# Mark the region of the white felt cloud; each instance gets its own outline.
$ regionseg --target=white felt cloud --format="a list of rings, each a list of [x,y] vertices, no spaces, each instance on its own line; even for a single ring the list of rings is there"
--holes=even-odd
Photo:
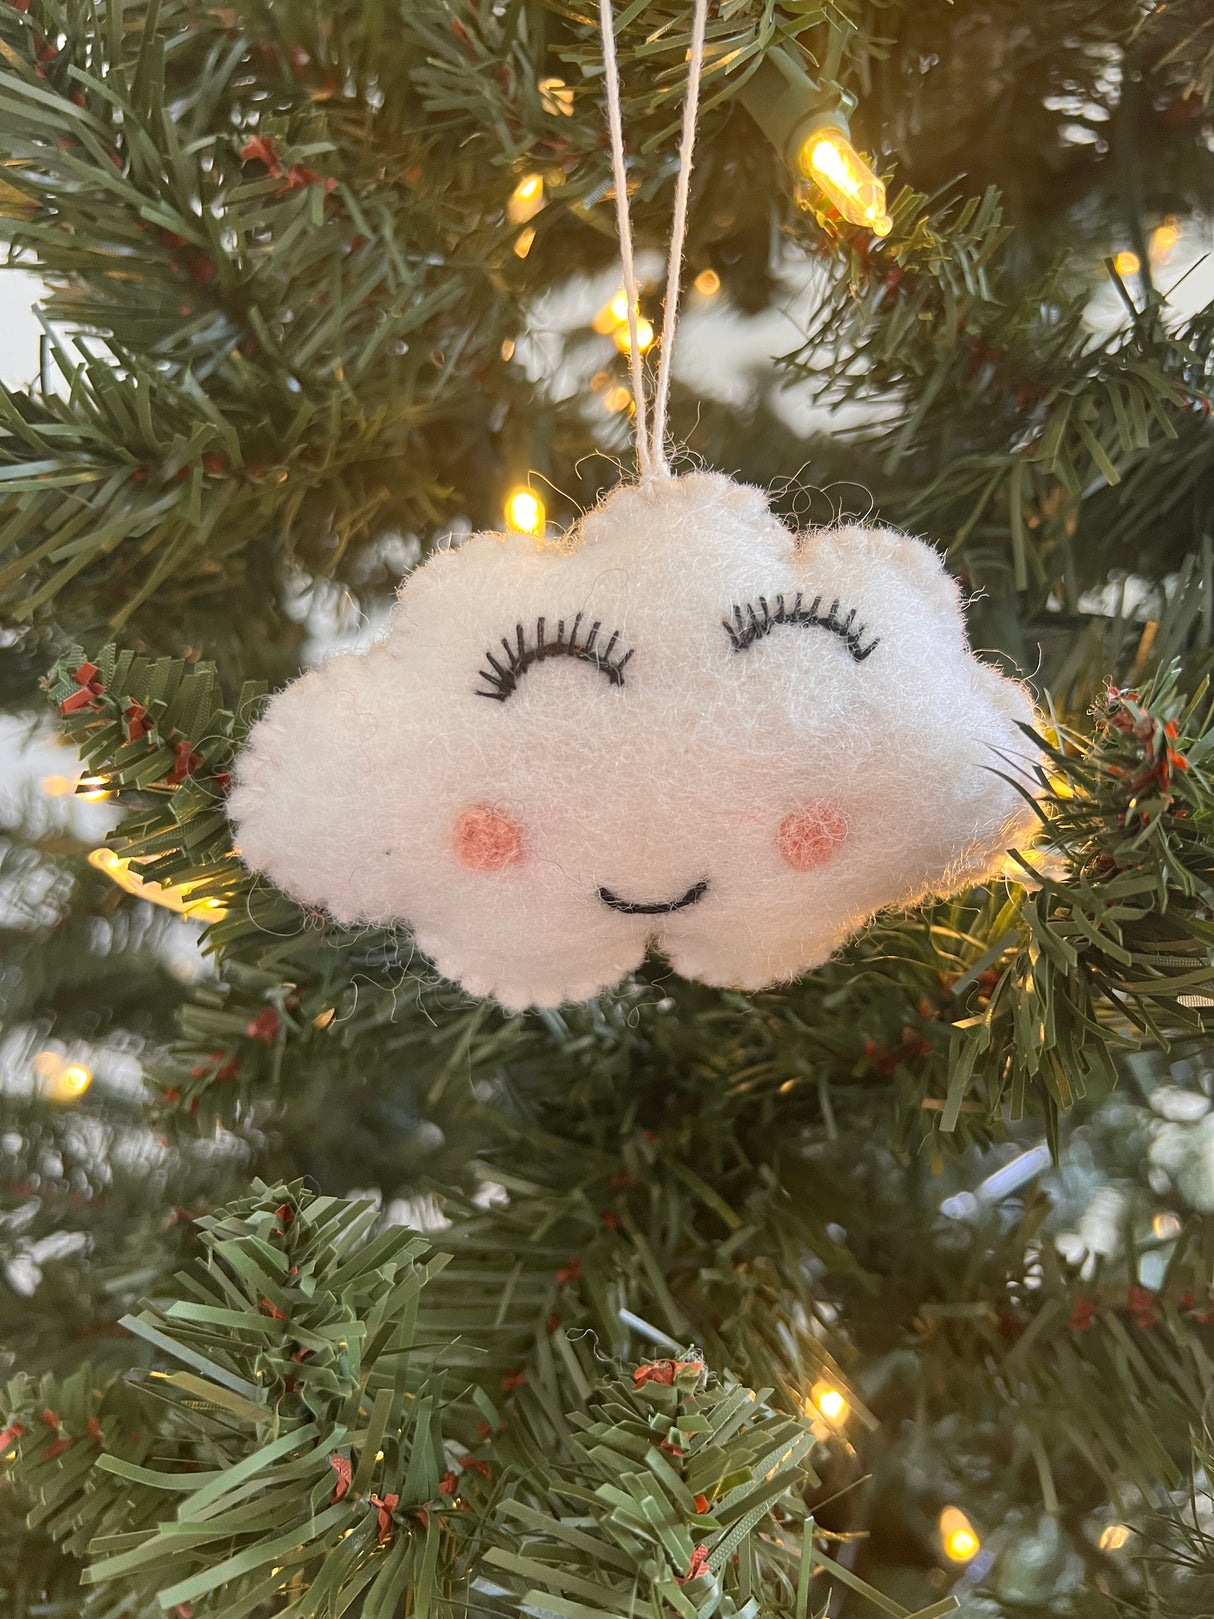
[[[347,923],[407,924],[443,974],[512,1008],[584,999],[638,965],[652,942],[682,975],[750,990],[792,978],[822,961],[878,908],[956,889],[988,873],[1036,822],[1005,774],[1026,778],[1035,753],[1017,724],[1033,718],[1026,694],[969,653],[956,587],[929,546],[886,530],[847,526],[793,535],[770,511],[762,492],[710,473],[618,487],[560,548],[542,548],[526,535],[481,534],[431,558],[405,581],[387,635],[367,653],[336,656],[278,693],[251,734],[230,802],[243,859],[291,894]]]

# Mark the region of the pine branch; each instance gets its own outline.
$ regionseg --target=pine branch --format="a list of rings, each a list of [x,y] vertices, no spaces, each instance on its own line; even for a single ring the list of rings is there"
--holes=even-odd
[[[1184,498],[1208,457],[1211,383],[1208,316],[1199,316],[1178,332],[1166,327],[1161,299],[1137,310],[1114,268],[1108,268],[1134,316],[1126,329],[1102,338],[1085,334],[1082,321],[1090,293],[1060,259],[1044,276],[1021,285],[1011,265],[1017,253],[994,194],[928,213],[928,198],[903,190],[891,206],[896,232],[884,243],[868,244],[858,232],[843,232],[828,293],[800,352],[787,360],[794,371],[814,377],[825,400],[894,403],[893,417],[855,436],[883,459],[881,502],[900,522],[946,537],[975,580],[1000,592],[1031,590],[1042,601],[1050,592],[1072,606],[1081,588],[1105,581],[1111,507],[1114,544],[1142,531]],[[907,465],[915,465],[917,492],[907,495],[897,485]],[[1094,555],[1085,521],[1099,526],[1101,549]],[[1180,559],[1163,556],[1164,569]]]
[[[364,1613],[390,1613],[406,1585],[429,1612],[448,1613],[453,1503],[441,1495],[444,1378],[413,1356],[416,1300],[442,1259],[422,1264],[427,1242],[398,1229],[371,1239],[374,1211],[289,1187],[255,1184],[254,1195],[198,1221],[207,1257],[177,1279],[178,1297],[123,1321],[163,1368],[108,1382],[99,1393],[87,1368],[62,1382],[19,1379],[9,1388],[7,1443],[18,1442],[14,1477],[38,1503],[32,1515],[76,1555],[88,1555],[85,1584],[118,1591],[120,1601],[213,1614],[250,1610],[284,1590],[301,1619],[363,1592]]]
[[[1171,1040],[1209,1031],[1214,873],[1210,828],[1214,805],[1204,759],[1214,742],[1214,723],[1205,682],[1188,699],[1179,691],[1176,667],[1159,672],[1142,692],[1112,690],[1090,738],[1067,737],[1049,748],[1041,783],[1049,790],[1042,816],[1048,841],[1041,860],[1020,856],[1016,860],[1040,887],[1018,906],[1019,939],[1011,959],[992,958],[1000,974],[983,1013],[956,1022],[942,1128],[951,1129],[970,1087],[980,1080],[992,1110],[1008,1102],[1013,1119],[1022,1115],[1029,1085],[1039,1087],[1051,1127],[1058,1108],[1068,1109],[1091,1081],[1107,1084],[1114,1078],[1109,1046],[1145,1041],[1168,1049]],[[1051,850],[1063,861],[1063,875],[1055,878],[1046,868]]]

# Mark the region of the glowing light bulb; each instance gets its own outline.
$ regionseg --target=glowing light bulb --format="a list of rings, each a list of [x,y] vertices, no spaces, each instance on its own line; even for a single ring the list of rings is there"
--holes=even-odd
[[[693,284],[696,291],[707,300],[715,296],[720,289],[721,282],[718,273],[710,268],[701,272],[695,279]]]
[[[129,859],[108,848],[100,847],[91,851],[88,858],[90,864],[101,871],[126,892],[179,914],[193,917],[208,922],[215,922],[225,918],[228,909],[221,900],[213,898],[190,898],[197,886],[197,882],[180,884],[168,889],[156,881],[144,878]]]
[[[1114,266],[1119,275],[1125,276],[1136,274],[1140,268],[1140,261],[1138,255],[1132,251],[1124,250],[1115,255]]]
[[[183,908],[184,914],[208,922],[216,922],[223,919],[228,913],[228,909],[220,900],[213,898],[207,898],[192,904],[187,899]]]
[[[65,795],[73,791],[73,784],[69,778],[56,774],[44,778],[41,784],[43,793],[49,797],[57,797]]]
[[[847,1416],[848,1404],[843,1394],[838,1390],[831,1387],[817,1386],[813,1393],[813,1401],[819,1411],[830,1421],[837,1422]]]
[[[535,239],[535,227],[528,226],[520,232],[514,244],[513,250],[516,256],[522,259],[527,258]]]
[[[1151,241],[1151,252],[1153,257],[1165,258],[1180,239],[1181,233],[1178,222],[1174,216],[1168,216],[1163,223],[1153,231]]]
[[[645,353],[651,346],[654,339],[654,331],[651,323],[643,317],[637,317],[637,343],[639,351]],[[613,335],[614,342],[621,353],[628,353],[631,349],[631,332],[625,319],[625,323],[618,326]]]
[[[543,208],[545,200],[544,183],[541,175],[533,173],[521,178],[512,193],[507,206],[507,218],[511,224],[525,224]]]
[[[1155,1215],[1152,1221],[1152,1228],[1153,1234],[1157,1239],[1164,1240],[1173,1239],[1179,1235],[1182,1228],[1182,1224],[1179,1218],[1173,1213],[1169,1211],[1162,1211]]]
[[[543,533],[546,517],[544,503],[536,493],[525,487],[519,487],[512,491],[507,499],[505,509],[507,526],[511,531],[529,534],[538,537]]]
[[[537,84],[543,110],[553,116],[573,116],[574,94],[573,90],[567,87],[564,80],[556,77],[541,79]]]
[[[1107,1525],[1100,1535],[1098,1545],[1102,1551],[1118,1551],[1125,1545],[1129,1538],[1131,1533],[1129,1526],[1121,1523]]]
[[[958,1508],[951,1506],[944,1508],[939,1517],[939,1529],[945,1554],[952,1562],[970,1562],[980,1549],[980,1539],[966,1515]]]
[[[848,1407],[847,1398],[832,1383],[814,1383],[813,1389],[809,1389],[809,1399],[804,1402],[804,1408],[810,1417],[820,1411],[827,1421],[837,1426],[847,1420]],[[829,1438],[830,1429],[823,1423],[813,1423],[818,1438]]]
[[[92,850],[88,857],[89,863],[104,873],[132,893],[133,887],[128,888],[124,880],[129,863],[111,849],[100,847]]]
[[[53,1100],[67,1101],[76,1099],[87,1090],[92,1081],[92,1072],[82,1064],[72,1064],[63,1068],[48,1087],[48,1094]]]
[[[97,777],[83,777],[78,784],[77,791],[78,796],[90,801],[100,800],[108,797],[107,784],[103,778]]]
[[[503,361],[508,362],[513,358],[516,345],[513,339],[507,338],[502,342],[500,353]]]
[[[851,223],[868,228],[879,237],[887,236],[892,229],[892,222],[886,210],[885,186],[840,130],[829,127],[812,131],[802,144],[799,160],[803,174],[815,181],[843,216]]]
[[[608,390],[603,397],[603,404],[606,411],[612,414],[617,414],[629,408],[632,403],[632,395],[628,388],[621,386],[615,386]]]
[[[592,323],[594,331],[601,335],[611,335],[619,325],[627,320],[627,301],[625,293],[621,290],[605,305],[597,312]]]

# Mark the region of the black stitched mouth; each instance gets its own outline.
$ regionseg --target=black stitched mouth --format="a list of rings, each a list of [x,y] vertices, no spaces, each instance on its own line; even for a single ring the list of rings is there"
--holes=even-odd
[[[688,889],[682,897],[671,902],[647,903],[631,902],[620,898],[605,888],[598,888],[598,897],[610,908],[627,915],[652,915],[672,913],[695,904],[709,888],[708,880],[702,880]]]

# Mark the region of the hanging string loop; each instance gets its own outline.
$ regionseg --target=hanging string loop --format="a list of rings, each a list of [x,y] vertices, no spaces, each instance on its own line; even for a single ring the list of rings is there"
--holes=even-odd
[[[708,0],[695,0],[687,88],[684,103],[682,132],[670,247],[668,253],[667,278],[658,374],[653,410],[651,458],[658,469],[667,471],[664,442],[672,360],[676,329],[691,172],[693,165],[706,26]]]
[[[672,360],[677,325],[679,293],[691,173],[693,165],[708,6],[708,0],[694,0],[691,44],[670,244],[667,261],[666,290],[651,432],[644,390],[644,367],[638,339],[638,298],[630,210],[628,200],[619,78],[611,0],[599,0],[614,188],[629,337],[629,352],[635,404],[635,431],[639,469],[642,479],[657,475],[669,475],[664,446]]]
[[[600,0],[600,21],[602,35],[608,116],[617,222],[629,332],[629,350],[635,406],[636,440],[639,468],[643,479],[654,472],[647,429],[643,366],[638,329],[638,299],[625,162],[619,76],[614,37],[614,23],[611,0]]]

